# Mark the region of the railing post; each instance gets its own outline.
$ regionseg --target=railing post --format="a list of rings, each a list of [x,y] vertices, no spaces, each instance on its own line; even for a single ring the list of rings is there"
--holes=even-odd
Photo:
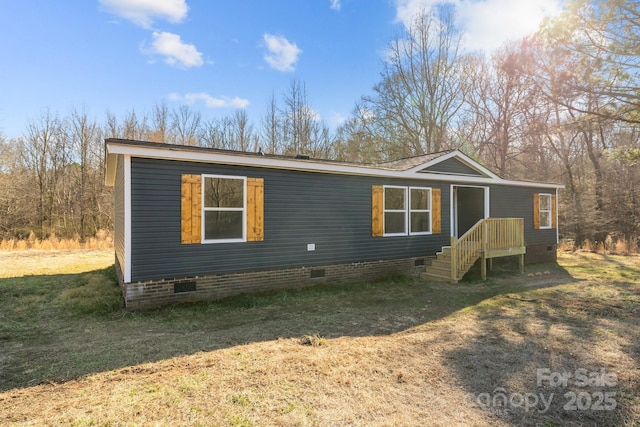
[[[451,236],[451,279],[457,282],[457,240],[455,236]]]
[[[489,227],[489,223],[486,219],[481,226],[481,251],[480,255],[481,265],[481,274],[482,280],[486,280],[486,257],[488,246],[488,241],[490,234],[488,228]]]
[[[481,249],[483,253],[487,250],[488,246],[489,233],[488,230],[488,221],[485,220],[482,225],[481,234]]]

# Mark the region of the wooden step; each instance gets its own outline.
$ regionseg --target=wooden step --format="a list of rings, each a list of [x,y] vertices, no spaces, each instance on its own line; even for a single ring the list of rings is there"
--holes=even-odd
[[[442,275],[440,276],[450,277],[451,275],[451,269],[446,267],[441,267],[432,265],[425,268],[425,272],[436,275]]]
[[[446,259],[438,258],[431,261],[431,266],[450,269],[451,267],[451,259]]]
[[[444,246],[443,248],[442,246],[442,251],[437,253],[439,255],[441,254],[446,256],[450,256],[451,254],[451,246]]]

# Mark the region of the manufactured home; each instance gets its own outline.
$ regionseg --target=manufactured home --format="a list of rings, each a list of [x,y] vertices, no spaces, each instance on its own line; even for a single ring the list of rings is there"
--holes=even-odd
[[[475,261],[481,258],[483,267],[494,256],[518,256],[522,264],[556,260],[557,240],[557,193],[562,185],[505,180],[457,149],[377,164],[363,164],[313,159],[303,156],[283,156],[117,139],[106,139],[107,184],[114,187],[115,260],[118,277],[128,309],[146,309],[183,302],[216,299],[238,294],[309,286],[325,283],[350,283],[374,280],[400,274],[421,274],[432,280],[458,281]]]

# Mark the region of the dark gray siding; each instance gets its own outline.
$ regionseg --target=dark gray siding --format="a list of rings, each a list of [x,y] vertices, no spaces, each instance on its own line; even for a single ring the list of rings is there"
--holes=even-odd
[[[337,263],[394,259],[433,255],[449,242],[449,185],[440,183],[432,185],[416,180],[399,180],[266,169],[134,158],[132,162],[132,281],[190,276],[209,274],[332,264]],[[264,241],[258,242],[180,245],[181,174],[224,174],[264,178],[265,188]],[[442,233],[437,235],[371,238],[371,185],[431,185],[442,190]],[[316,244],[316,251],[306,251],[309,243]]]
[[[532,245],[553,245],[557,243],[557,238],[556,229],[548,229],[536,230],[533,226],[533,195],[536,193],[542,193],[555,194],[555,189],[550,189],[534,188],[514,186],[504,186],[492,185],[490,188],[490,217],[511,217],[524,218],[525,243],[527,246]]]
[[[124,272],[125,252],[125,208],[124,197],[125,195],[124,160],[122,155],[118,155],[116,174],[116,179],[113,192],[114,196],[114,246],[116,261],[119,263],[120,271]]]
[[[478,176],[483,176],[485,175],[476,170],[468,166],[457,159],[453,158],[450,158],[433,165],[420,171],[421,172],[432,172],[439,173],[458,174]]]

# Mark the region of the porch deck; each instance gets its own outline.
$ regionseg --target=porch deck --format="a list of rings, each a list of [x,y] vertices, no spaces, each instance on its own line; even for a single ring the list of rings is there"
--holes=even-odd
[[[487,218],[479,221],[460,238],[451,237],[451,245],[443,248],[443,251],[437,254],[437,258],[426,270],[426,276],[432,279],[458,282],[477,260],[481,258],[481,271],[482,279],[486,280],[488,260],[490,269],[492,258],[511,256],[519,256],[520,273],[524,273],[524,256],[526,252],[524,241],[524,222],[522,218]]]

